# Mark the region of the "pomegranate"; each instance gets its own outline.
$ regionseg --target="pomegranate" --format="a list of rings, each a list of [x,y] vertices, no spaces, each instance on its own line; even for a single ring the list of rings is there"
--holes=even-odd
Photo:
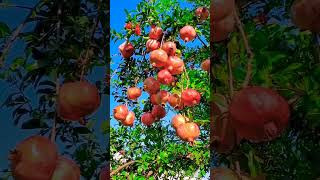
[[[226,17],[232,13],[235,7],[235,0],[212,0],[211,3],[210,8],[211,16],[212,14],[211,20],[216,22],[221,20],[222,19]]]
[[[129,112],[129,111],[126,105],[118,105],[113,111],[114,118],[117,120],[121,121],[125,120]]]
[[[160,90],[158,93],[154,94],[151,95],[150,100],[151,98],[151,103],[154,105],[161,105],[159,104],[165,105],[167,102],[169,98],[170,94],[165,90]]]
[[[200,93],[195,90],[191,89],[187,89],[183,91],[181,95],[181,99],[183,103],[184,106],[194,106],[200,103],[201,96]]]
[[[109,162],[108,165],[101,169],[103,170],[100,171],[99,180],[110,180],[110,171]]]
[[[289,106],[285,99],[276,92],[268,88],[260,87],[252,86],[254,87],[248,87],[241,90],[233,97],[232,101],[229,106],[229,113],[232,123],[240,137],[256,142],[271,140],[279,136],[284,130],[288,124],[290,113]]]
[[[127,91],[128,99],[132,100],[136,100],[137,99],[141,96],[142,92],[140,89],[140,88],[135,87],[131,87],[130,89],[129,87]]]
[[[172,118],[172,125],[174,129],[176,129],[182,124],[186,123],[186,118],[180,114],[176,115]]]
[[[214,33],[213,34],[211,37],[213,42],[219,42],[224,40],[228,38],[229,34],[234,31],[235,27],[235,20],[232,12],[230,15],[223,19],[219,21],[213,23],[211,27],[212,29],[210,30]]]
[[[169,96],[168,101],[170,105],[174,108],[179,110],[183,109],[183,103],[180,96],[176,94],[173,94]]]
[[[190,142],[194,142],[194,140],[198,138],[200,134],[200,130],[198,125],[196,123],[192,122],[186,122],[186,123],[179,125],[177,129],[176,130],[177,135],[184,141]]]
[[[195,12],[196,16],[202,21],[207,19],[209,16],[209,12],[208,8],[204,7],[198,7]]]
[[[161,67],[165,66],[168,60],[168,56],[166,52],[165,51],[161,49],[159,49],[152,51],[150,54],[150,61],[152,65],[152,66],[157,67]]]
[[[146,47],[148,52],[156,50],[160,48],[161,43],[158,41],[153,39],[149,39],[146,43]]]
[[[145,113],[141,116],[141,120],[143,124],[149,127],[154,123],[155,119],[152,114],[153,113],[148,112],[146,113]]]
[[[122,125],[127,126],[131,126],[132,127],[134,125],[135,115],[132,111],[129,111],[127,116],[126,117],[122,122],[121,120],[122,124]]]
[[[158,27],[153,25],[151,28],[149,35],[150,38],[153,39],[157,40],[161,39],[162,35],[163,35],[163,31],[161,27]]]
[[[158,76],[158,78],[157,78],[160,83],[163,84],[168,85],[172,84],[173,80],[174,82],[174,78],[171,74],[167,69],[162,69],[164,70],[159,71]]]
[[[162,47],[162,48],[168,55],[169,56],[175,56],[176,50],[176,44],[173,42],[165,42]]]
[[[210,178],[216,180],[227,180],[225,179],[232,180],[237,180],[241,179],[235,172],[229,169],[225,168],[217,167],[219,168],[211,168],[210,173]]]
[[[131,30],[132,28],[133,27],[131,22],[127,22],[129,23],[126,23],[124,27],[125,27],[126,30]]]
[[[153,94],[157,93],[160,89],[160,85],[159,81],[158,81],[152,77],[147,77],[149,78],[145,79],[144,84],[144,89],[147,93],[152,94]]]
[[[153,105],[157,105],[161,104],[161,100],[159,95],[158,94],[157,92],[156,94],[152,94],[150,97],[151,104]]]
[[[185,41],[186,42],[187,42],[191,41],[195,39],[197,35],[195,30],[192,26],[186,25],[188,26],[184,26],[181,30],[180,28],[180,35],[181,39]]]
[[[210,59],[207,59],[201,63],[201,69],[208,72],[210,71]]]
[[[60,87],[58,99],[58,112],[60,117],[67,120],[78,120],[85,116],[91,114],[97,110],[100,105],[100,97],[99,92],[95,85],[88,83],[90,82],[84,81],[78,81],[76,82],[71,82],[65,83]]]
[[[135,33],[137,36],[141,35],[141,29],[139,24],[138,23],[135,27]]]
[[[184,69],[184,64],[183,60],[182,60],[177,56],[169,56],[166,66],[165,66],[169,72],[173,75],[177,75],[182,73]]]
[[[124,59],[125,58],[130,58],[134,53],[135,49],[133,45],[129,42],[125,42],[123,43],[119,46],[119,48],[120,52]]]
[[[320,32],[320,1],[318,0],[311,1],[307,0],[295,0],[291,8],[292,22],[298,27],[303,30],[309,30],[315,32]]]
[[[73,161],[64,157],[60,156],[58,159],[56,167],[53,174],[51,178],[51,180],[80,180],[80,177],[81,175],[79,166]]]
[[[154,105],[151,112],[152,116],[156,119],[154,120],[158,120],[164,118],[166,116],[166,112],[165,108],[160,105]]]
[[[50,180],[50,178],[53,173],[56,166],[56,162],[58,159],[58,151],[56,145],[47,138],[39,135],[35,135],[27,138],[22,141],[23,142],[18,143],[14,151],[10,152],[9,159],[11,162],[11,166],[12,172],[14,179],[21,180]]]

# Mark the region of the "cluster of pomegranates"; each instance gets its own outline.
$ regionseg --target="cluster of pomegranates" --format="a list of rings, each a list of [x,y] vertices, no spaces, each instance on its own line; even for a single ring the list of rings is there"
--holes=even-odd
[[[311,0],[295,0],[291,8],[292,19],[295,25],[299,27],[300,29],[305,30],[309,30],[313,32],[318,33],[320,32],[320,2],[319,0],[315,0],[309,1]]]
[[[13,176],[15,180],[76,180],[80,180],[80,169],[78,165],[72,160],[58,154],[57,146],[53,143],[47,138],[39,135],[35,135],[29,137],[25,139],[16,146],[15,150],[12,151],[9,156],[9,160],[11,161],[11,167]]]

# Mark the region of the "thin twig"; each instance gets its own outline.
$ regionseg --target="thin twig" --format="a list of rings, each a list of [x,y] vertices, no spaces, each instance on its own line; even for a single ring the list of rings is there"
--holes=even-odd
[[[234,91],[233,82],[233,77],[232,68],[231,53],[230,47],[228,47],[227,52],[228,56],[227,59],[228,69],[228,73],[229,79],[228,77],[229,83],[229,84],[230,98],[234,97],[233,96]]]
[[[116,174],[123,169],[131,165],[132,164],[133,164],[137,161],[131,161],[129,162],[128,162],[119,167],[115,170],[110,173],[110,176],[112,176]]]
[[[162,37],[161,42],[160,48],[162,48],[166,34],[166,32],[164,32]]]
[[[21,5],[8,4],[4,3],[0,3],[0,8],[18,8],[31,10],[34,8],[30,7]]]
[[[197,37],[200,41],[205,47],[206,48],[208,48],[208,45],[201,39],[199,35],[197,35]]]

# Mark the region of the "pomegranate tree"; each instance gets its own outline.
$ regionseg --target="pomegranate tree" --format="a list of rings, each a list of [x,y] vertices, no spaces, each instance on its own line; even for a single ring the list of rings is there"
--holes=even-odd
[[[320,10],[319,12],[320,6],[320,1],[316,0],[312,1],[302,0],[295,0],[292,6],[291,5],[291,10],[292,20],[296,26],[303,30],[309,30],[313,32],[320,32],[320,18],[319,20],[320,14]]]
[[[177,94],[174,94],[170,95],[168,99],[168,103],[174,108],[179,110],[183,109],[183,103],[180,96]]]
[[[134,125],[135,115],[132,111],[129,111],[125,119],[120,122],[125,126],[129,126],[132,127]]]
[[[165,108],[160,105],[154,105],[151,112],[152,116],[156,119],[154,120],[160,120],[160,119],[165,117],[166,116],[166,112]]]
[[[186,123],[186,119],[183,115],[179,114],[177,115],[175,115],[172,119],[172,125],[175,130],[177,130],[177,129],[181,124],[185,124]]]

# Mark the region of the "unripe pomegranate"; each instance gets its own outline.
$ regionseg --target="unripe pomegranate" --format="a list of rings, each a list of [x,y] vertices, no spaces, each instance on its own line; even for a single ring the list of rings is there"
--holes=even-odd
[[[172,83],[174,80],[174,78],[168,70],[164,69],[160,71],[159,70],[158,76],[157,78],[160,83],[163,84],[168,85],[172,84]]]
[[[240,137],[256,142],[271,140],[279,136],[284,130],[288,125],[289,118],[290,114],[289,106],[285,99],[276,92],[270,89],[262,87],[256,87],[248,87],[241,90],[234,96],[230,104],[229,108],[229,112],[232,123]]]
[[[151,112],[152,116],[156,119],[154,120],[158,120],[164,118],[166,116],[166,112],[165,108],[160,105],[154,105]]]
[[[320,18],[319,20],[320,14],[320,1],[318,0],[308,1],[310,0],[295,0],[291,8],[292,22],[298,27],[303,30],[309,30],[313,32],[320,32]]]
[[[110,166],[108,162],[108,165],[101,169],[103,170],[100,171],[99,180],[110,180],[111,179],[110,176]]]
[[[152,114],[153,113],[148,112],[146,113],[145,113],[141,116],[141,120],[143,124],[149,127],[154,123],[155,119]]]
[[[99,92],[96,86],[86,81],[78,81],[76,82],[72,82],[64,83],[60,88],[58,98],[58,113],[60,117],[66,120],[78,120],[85,116],[91,114],[97,110],[100,105],[100,97]]]
[[[195,123],[191,122],[187,122],[185,123],[180,125],[176,130],[177,136],[178,136],[184,141],[190,142],[194,142],[194,140],[198,138],[200,134],[200,130],[198,125]]]
[[[197,35],[195,30],[192,26],[186,25],[188,26],[184,26],[181,30],[180,28],[180,35],[181,39],[185,41],[186,42],[187,42],[191,41],[195,39]]]
[[[218,167],[219,168],[212,168],[210,171],[210,178],[216,180],[239,180],[241,179],[235,172],[231,170],[226,168],[222,168]]]
[[[134,125],[135,115],[132,111],[129,111],[128,115],[126,117],[122,122],[121,120],[122,124],[122,125],[127,126],[131,126],[132,127]]]
[[[187,89],[183,91],[181,95],[181,99],[183,103],[184,106],[194,106],[200,103],[201,96],[200,93],[195,90],[191,89]]]
[[[135,27],[135,33],[137,36],[141,35],[141,29],[139,24],[138,23]]]
[[[9,158],[11,162],[11,166],[12,172],[14,179],[21,180],[49,180],[53,173],[56,166],[56,162],[58,159],[58,153],[56,145],[47,138],[39,135],[35,135],[25,139],[16,146],[15,150],[10,153]]]
[[[153,51],[159,49],[161,44],[158,40],[150,39],[148,41],[147,39],[146,46],[148,53],[149,51]]]
[[[219,42],[224,40],[228,38],[229,34],[234,31],[235,27],[235,20],[232,12],[230,15],[221,20],[217,22],[214,22],[211,26],[211,30],[213,35],[211,37],[212,41],[215,42]]]
[[[168,55],[169,56],[175,56],[176,50],[176,44],[173,42],[165,42],[162,47],[162,48]]]
[[[118,105],[113,111],[114,118],[117,120],[121,121],[125,120],[129,112],[129,111],[126,105]]]
[[[175,56],[169,56],[166,66],[165,66],[172,75],[177,75],[182,73],[184,69],[184,64],[183,59],[182,61],[179,57]]]
[[[119,48],[120,52],[124,59],[125,58],[130,58],[134,53],[135,49],[133,45],[129,42],[125,42],[123,43],[119,46]]]
[[[179,110],[183,109],[183,103],[180,96],[176,94],[172,94],[171,96],[170,94],[168,101],[170,105],[174,108]]]
[[[57,162],[57,164],[53,174],[51,178],[51,180],[80,180],[80,177],[81,175],[79,166],[73,161],[64,157],[60,156]]]
[[[160,85],[159,81],[158,81],[152,77],[147,77],[149,78],[145,79],[144,84],[144,89],[147,93],[152,94],[153,94],[157,93],[160,89]]]
[[[161,27],[153,26],[152,25],[149,35],[149,37],[152,39],[158,40],[161,39],[162,35],[163,35],[163,31]]]
[[[140,88],[134,87],[129,87],[127,91],[128,99],[132,100],[136,100],[137,99],[141,96],[142,92]]]
[[[174,129],[176,129],[182,124],[186,123],[186,118],[180,114],[176,115],[172,118],[172,125]]]
[[[161,49],[159,49],[152,51],[150,54],[150,64],[151,62],[152,66],[157,67],[161,67],[165,66],[168,60],[168,56],[166,52],[165,51]]]
[[[209,16],[209,12],[208,8],[204,7],[198,7],[195,12],[196,16],[202,21],[207,19]]]
[[[201,63],[201,69],[208,72],[210,71],[210,59],[207,59]]]
[[[215,22],[219,21],[232,13],[235,7],[235,0],[212,0],[211,3],[210,8],[211,16],[211,20],[215,21]]]

